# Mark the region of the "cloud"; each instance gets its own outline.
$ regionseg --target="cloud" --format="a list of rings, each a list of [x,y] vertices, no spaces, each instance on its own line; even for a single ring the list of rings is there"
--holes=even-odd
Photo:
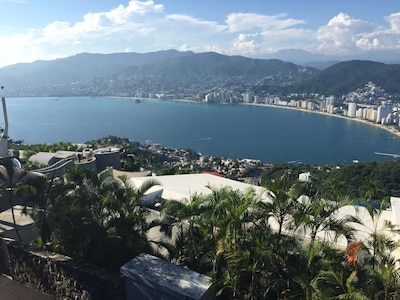
[[[243,55],[254,55],[260,52],[260,51],[262,47],[263,38],[261,34],[256,33],[254,34],[239,34],[239,36],[234,40],[232,44],[232,48],[231,52],[234,52],[239,53]]]
[[[43,49],[40,56],[35,59],[50,59],[54,57],[61,57],[83,52],[98,52],[103,53],[122,52],[128,49],[139,52],[146,52],[172,48],[189,48],[198,51],[205,49],[217,49],[216,43],[217,35],[222,32],[227,30],[227,26],[214,21],[203,20],[186,15],[172,14],[168,15],[164,13],[164,6],[153,1],[142,1],[132,0],[126,6],[122,5],[105,12],[90,12],[85,14],[80,21],[73,23],[66,21],[55,21],[40,29],[32,29],[24,38],[8,36],[7,40],[16,40],[16,44],[8,41],[8,45],[14,45],[14,51],[0,50],[0,55],[8,57],[11,64],[23,57],[24,61],[32,61],[33,55],[25,55],[29,48],[33,49],[37,47]],[[24,48],[17,46],[21,45],[20,38],[24,40]],[[204,44],[205,40],[210,41],[212,45]],[[0,37],[1,45],[4,39]],[[46,52],[52,54],[47,56]]]
[[[328,24],[319,28],[315,37],[320,44],[316,47],[316,51],[328,54],[353,54],[360,51],[383,50],[389,50],[400,49],[399,38],[400,40],[400,14],[393,14],[385,18],[389,23],[390,26],[386,28],[363,20],[355,19],[344,13],[340,13],[331,19]]]
[[[288,17],[284,14],[269,16],[254,14],[235,13],[229,15],[226,21],[229,27],[229,32],[238,34],[232,41],[229,52],[233,54],[252,55],[268,54],[276,52],[283,49],[289,48],[293,49],[298,47],[303,48],[305,44],[307,45],[315,34],[310,30],[301,27],[307,23],[303,20],[298,20]]]
[[[74,24],[57,21],[46,26],[43,30],[43,38],[50,40],[55,40],[60,39],[65,40],[75,40],[81,38],[85,38],[96,37],[96,38],[109,36],[129,31],[133,34],[146,35],[150,34],[154,30],[153,26],[147,24],[148,22],[143,17],[143,15],[148,14],[148,15],[162,13],[163,9],[163,5],[157,5],[152,1],[140,2],[142,1],[130,1],[127,6],[120,5],[116,8],[108,12],[88,13],[83,16],[83,20]]]
[[[140,1],[132,0],[125,6],[121,5],[107,12],[90,12],[84,15],[81,21],[75,23],[71,23],[66,21],[55,21],[40,29],[32,29],[24,35],[13,35],[0,37],[0,45],[10,45],[10,47],[0,47],[0,57],[6,58],[7,62],[0,62],[0,66],[15,63],[22,60],[28,62],[39,59],[43,59],[47,60],[56,57],[63,57],[75,54],[81,52],[120,52],[129,47],[133,40],[140,42],[141,39],[147,37],[155,30],[154,26],[157,22],[159,15],[163,15],[164,6],[160,4],[156,4],[152,1]]]
[[[281,14],[270,16],[262,15],[251,13],[234,13],[227,16],[226,22],[230,32],[240,32],[247,31],[255,29],[268,30],[268,31],[275,30],[280,30],[292,27],[298,25],[304,24],[304,20],[299,20],[288,18],[286,14]]]
[[[400,11],[399,13],[395,13],[390,15],[386,17],[385,16],[385,20],[389,22],[390,23],[390,27],[389,31],[395,34],[400,34]]]
[[[22,4],[26,4],[30,3],[30,1],[24,0],[0,0],[0,3],[13,3]]]
[[[215,33],[223,31],[227,29],[227,26],[218,24],[218,22],[212,21],[205,21],[200,19],[185,15],[177,14],[173,14],[166,16],[165,20],[171,22],[170,25],[173,25],[174,29],[178,29],[180,25],[183,25],[192,27],[192,29],[208,29],[207,32],[210,33]],[[187,31],[188,28],[183,28]],[[197,32],[195,33],[200,33],[201,35],[201,32]]]
[[[106,53],[127,51],[146,52],[169,49],[188,50],[196,52],[213,51],[230,55],[262,55],[285,49],[302,49],[312,52],[328,54],[352,54],[362,51],[400,49],[400,13],[395,13],[385,17],[388,26],[377,25],[367,21],[353,18],[345,13],[339,13],[318,29],[310,29],[306,20],[292,18],[287,14],[265,15],[254,13],[230,13],[223,22],[181,14],[166,14],[164,5],[149,1],[130,0],[126,5],[119,5],[108,11],[90,12],[83,15],[81,20],[72,23],[67,20],[56,20],[41,28],[32,29],[23,34],[0,37],[0,45],[10,45],[6,47],[0,47],[0,66],[23,61],[28,62],[39,59],[50,59],[69,56],[77,53],[88,52]],[[21,3],[25,0],[13,0]]]

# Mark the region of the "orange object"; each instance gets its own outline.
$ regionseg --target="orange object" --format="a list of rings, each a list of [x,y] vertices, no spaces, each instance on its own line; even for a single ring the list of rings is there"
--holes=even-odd
[[[361,241],[357,241],[355,242],[351,242],[347,247],[345,251],[346,256],[347,258],[347,262],[352,266],[355,268],[357,264],[357,256],[360,249],[363,243]]]

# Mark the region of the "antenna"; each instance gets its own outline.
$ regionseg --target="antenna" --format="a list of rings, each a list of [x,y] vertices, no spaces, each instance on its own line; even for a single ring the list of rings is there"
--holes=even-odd
[[[8,157],[10,156],[8,152],[8,119],[6,105],[5,98],[3,95],[1,98],[3,112],[4,120],[4,128],[2,131],[0,138],[0,158]],[[1,90],[3,90],[5,86],[1,86]]]
[[[1,100],[2,100],[2,104],[4,120],[4,128],[3,133],[1,138],[3,138],[7,139],[8,137],[8,118],[6,106],[5,97],[2,97]]]

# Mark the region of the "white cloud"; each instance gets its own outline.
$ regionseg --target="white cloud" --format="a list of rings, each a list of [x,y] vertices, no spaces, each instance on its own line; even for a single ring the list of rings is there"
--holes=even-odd
[[[256,33],[254,34],[239,34],[239,36],[234,40],[232,44],[232,48],[231,52],[243,55],[254,55],[260,52],[263,42],[263,38],[261,34]]]
[[[379,26],[370,22],[354,18],[344,13],[340,13],[316,30],[309,29],[306,20],[292,18],[286,14],[264,15],[253,13],[230,13],[222,23],[182,14],[167,14],[163,5],[150,1],[131,0],[127,5],[121,5],[104,12],[89,12],[83,15],[80,21],[72,23],[67,20],[57,20],[44,27],[30,30],[23,35],[0,36],[0,45],[9,45],[5,47],[0,47],[1,66],[22,61],[28,62],[39,59],[50,59],[67,56],[82,52],[92,52],[105,53],[129,51],[146,52],[168,49],[189,50],[197,52],[213,51],[231,55],[256,55],[270,53],[285,49],[300,49],[327,54],[353,54],[360,51],[400,49],[400,13],[395,13],[385,17],[387,27]]]
[[[317,39],[320,43],[317,48],[318,51],[328,54],[353,54],[360,51],[381,50],[387,50],[400,49],[399,38],[400,40],[400,14],[393,14],[385,18],[389,23],[390,27],[386,28],[369,22],[352,18],[346,14],[340,13],[329,21],[327,25],[320,27],[317,32]]]
[[[24,35],[15,35],[0,37],[0,45],[9,45],[9,47],[0,47],[0,57],[6,58],[4,62],[0,61],[0,66],[11,64],[21,61],[28,62],[39,59],[51,59],[54,57],[61,57],[75,54],[79,52],[117,52],[122,51],[130,45],[120,43],[131,43],[130,41],[135,40],[139,41],[143,37],[149,36],[155,29],[156,21],[163,12],[165,6],[149,1],[139,1],[131,0],[126,7],[122,5],[107,12],[91,12],[84,15],[81,21],[74,23],[63,21],[55,21],[40,29],[35,29],[31,30]]]
[[[115,34],[129,31],[133,34],[146,35],[150,34],[154,29],[152,25],[147,25],[143,17],[144,14],[157,14],[163,11],[163,5],[155,5],[153,1],[142,2],[140,1],[130,1],[127,6],[120,5],[116,8],[108,12],[104,12],[94,13],[90,12],[83,16],[83,21],[72,24],[65,22],[61,22],[57,21],[48,25],[47,27],[43,29],[43,38],[50,40],[54,40],[61,39],[65,41],[84,38],[97,37],[95,38],[111,36],[117,38]]]
[[[0,3],[10,3],[25,4],[30,3],[30,1],[22,0],[0,0]]]
[[[235,13],[228,16],[226,21],[229,27],[229,32],[238,34],[232,41],[229,53],[235,54],[248,55],[267,54],[277,52],[278,50],[290,48],[304,48],[304,45],[308,45],[314,36],[313,32],[302,27],[306,24],[304,20],[299,20],[290,18],[285,14],[281,14],[270,16],[256,14],[242,13]]]
[[[179,29],[181,24],[183,26],[189,26],[193,28],[191,29],[207,29],[206,32],[211,33],[215,33],[223,31],[228,27],[224,25],[220,25],[216,22],[212,21],[205,21],[200,19],[185,15],[173,14],[166,16],[166,21],[170,22],[170,25],[172,25],[174,29]],[[197,34],[201,34],[202,32],[200,31],[195,33]],[[187,27],[182,28],[187,31]]]
[[[385,20],[389,22],[390,24],[390,29],[389,29],[392,33],[399,34],[400,34],[400,11],[399,13],[395,13],[390,15],[386,17],[385,16]]]
[[[320,51],[335,52],[347,53],[357,48],[357,41],[362,34],[371,30],[373,26],[369,23],[358,19],[353,19],[349,16],[343,13],[339,13],[338,15],[334,17],[329,21],[327,25],[323,26],[318,29],[316,39],[321,42],[318,48]]]
[[[186,15],[178,14],[172,14],[158,20],[156,31],[152,34],[155,48],[158,49],[168,49],[172,48],[184,51],[192,51],[196,52],[213,51],[217,49],[222,53],[222,49],[226,48],[224,43],[227,39],[226,35],[227,31],[227,26],[214,21],[203,20]]]
[[[270,31],[273,30],[280,30],[292,27],[298,25],[304,24],[304,20],[299,20],[288,18],[286,14],[282,14],[270,16],[248,13],[234,13],[227,16],[226,23],[228,24],[230,32],[240,32],[257,29],[266,30]]]

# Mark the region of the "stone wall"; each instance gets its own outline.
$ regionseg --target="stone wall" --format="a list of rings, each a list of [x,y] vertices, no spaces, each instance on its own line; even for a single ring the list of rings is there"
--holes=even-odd
[[[8,259],[9,275],[15,280],[38,291],[54,296],[55,299],[59,299],[106,300],[121,300],[125,298],[124,282],[121,278],[121,274],[112,273],[108,271],[82,265],[65,256],[49,252],[41,251],[25,246],[21,246],[13,242],[5,242]]]

